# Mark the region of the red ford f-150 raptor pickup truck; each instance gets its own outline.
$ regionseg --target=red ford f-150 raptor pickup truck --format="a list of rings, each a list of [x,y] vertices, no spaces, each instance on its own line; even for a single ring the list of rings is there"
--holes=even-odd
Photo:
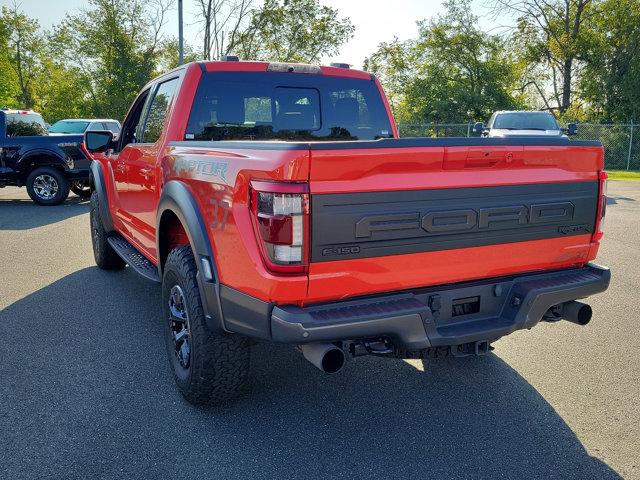
[[[380,83],[371,74],[342,67],[258,62],[219,61],[187,64],[152,81],[142,91],[127,114],[117,143],[108,132],[87,132],[84,142],[95,157],[92,164],[91,231],[96,264],[103,269],[131,268],[162,285],[163,319],[171,367],[180,390],[191,403],[221,403],[240,392],[247,380],[252,338],[299,345],[305,357],[325,372],[336,372],[351,358],[366,354],[410,358],[449,354],[460,356],[488,353],[491,342],[516,330],[531,328],[540,321],[567,320],[584,325],[591,319],[591,307],[575,300],[607,290],[610,271],[592,263],[599,249],[606,203],[602,145],[597,142],[541,137],[501,138],[400,138]]]

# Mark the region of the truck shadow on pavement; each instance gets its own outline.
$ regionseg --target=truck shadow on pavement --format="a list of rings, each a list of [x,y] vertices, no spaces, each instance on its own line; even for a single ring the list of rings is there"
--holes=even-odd
[[[636,200],[630,197],[618,196],[607,195],[607,205],[616,205],[620,203],[621,202],[635,202]]]
[[[496,355],[467,359],[442,360],[425,363],[424,373],[406,362],[364,357],[349,363],[342,372],[330,377],[318,371],[290,346],[259,344],[253,350],[252,392],[231,405],[215,408],[195,408],[186,403],[173,386],[164,349],[159,286],[145,282],[131,271],[103,272],[94,267],[82,269],[7,306],[0,314],[0,423],[5,441],[0,460],[9,478],[41,478],[49,476],[70,478],[472,478],[567,478],[596,479],[621,478],[614,470],[589,454],[564,420],[527,381]]]
[[[75,216],[84,214],[89,211],[89,200],[80,198],[72,195],[68,200],[59,205],[53,206],[39,206],[29,199],[12,199],[0,198],[0,230],[26,230],[56,223],[70,218]]]

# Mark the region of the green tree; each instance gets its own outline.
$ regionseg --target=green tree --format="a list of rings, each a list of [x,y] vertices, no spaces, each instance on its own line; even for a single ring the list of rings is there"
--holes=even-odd
[[[158,60],[156,68],[160,72],[168,71],[178,67],[179,51],[178,38],[171,38],[161,41]],[[186,63],[201,60],[201,55],[194,50],[191,46],[185,43],[183,47],[183,61]]]
[[[16,73],[12,66],[8,40],[9,38],[9,28],[4,10],[0,15],[0,72],[3,72],[0,76],[0,108],[19,106],[16,99],[19,93],[19,87]]]
[[[322,56],[335,55],[340,47],[352,37],[355,28],[348,18],[340,18],[337,10],[327,6],[321,6],[318,0],[265,0],[261,8],[254,11],[249,25],[239,36],[237,52],[243,59],[317,63]]]
[[[86,97],[92,114],[97,117],[122,118],[139,90],[158,73],[157,68],[162,56],[163,39],[161,29],[171,2],[159,0],[148,2],[140,0],[90,0],[89,8],[64,20],[55,33],[55,45],[67,64],[73,66],[80,77],[78,84],[84,86],[85,91],[78,93]]]
[[[210,60],[218,60],[221,56],[232,54],[237,47],[242,38],[242,34],[247,27],[253,13],[253,0],[195,0],[198,7],[198,23],[202,25],[203,46],[202,58]]]
[[[402,42],[395,38],[390,42],[384,42],[378,45],[378,49],[371,56],[366,58],[363,63],[363,68],[368,71],[374,72],[384,87],[390,104],[395,113],[399,112],[404,90],[415,78],[415,42],[411,41],[407,42]]]
[[[585,55],[593,34],[591,19],[600,12],[599,0],[495,0],[495,7],[501,12],[510,12],[517,17],[517,28],[512,38],[513,49],[521,56],[527,67],[523,79],[523,87],[532,86],[547,110],[556,109],[562,114],[572,107],[573,97],[577,87],[580,70],[584,66]]]
[[[486,119],[494,110],[515,108],[523,105],[523,99],[516,89],[519,72],[518,63],[506,52],[503,41],[497,36],[493,36],[481,31],[473,14],[470,0],[445,1],[446,12],[434,20],[418,22],[419,38],[402,43],[382,44],[377,52],[365,61],[365,66],[381,76],[394,101],[396,115],[399,121],[457,122],[476,119]]]
[[[41,59],[44,46],[44,42],[40,32],[38,22],[19,12],[16,6],[11,8],[2,7],[0,24],[2,24],[3,42],[2,46],[5,51],[4,60],[11,68],[9,69],[11,77],[15,76],[17,81],[19,102],[22,108],[31,108],[35,103],[34,90],[35,79],[42,71]]]
[[[43,68],[46,74],[38,78],[34,88],[37,98],[35,108],[51,124],[59,120],[67,118],[77,118],[92,117],[92,112],[87,93],[89,88],[86,78],[78,67],[66,65],[53,58],[48,58],[43,60]]]
[[[593,20],[593,38],[585,55],[586,63],[580,82],[582,93],[590,108],[592,116],[599,120],[623,122],[640,119],[640,55],[640,3],[636,0],[606,0],[601,4],[600,13]]]

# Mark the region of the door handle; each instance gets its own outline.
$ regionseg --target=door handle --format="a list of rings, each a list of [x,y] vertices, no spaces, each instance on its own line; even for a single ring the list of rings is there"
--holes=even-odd
[[[152,169],[150,168],[144,168],[140,169],[140,175],[146,179],[148,179],[151,175]]]

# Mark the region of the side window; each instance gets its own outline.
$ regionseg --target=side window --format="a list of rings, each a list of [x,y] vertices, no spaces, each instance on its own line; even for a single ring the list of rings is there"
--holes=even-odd
[[[136,133],[142,117],[142,111],[149,93],[149,88],[141,93],[135,101],[128,115],[125,119],[123,124],[122,131],[119,142],[119,150],[121,150],[127,145],[131,143],[136,143],[139,141],[136,137]]]
[[[147,143],[155,143],[159,138],[165,123],[166,117],[174,95],[178,80],[177,78],[159,84],[148,110],[147,117],[142,137],[142,142]]]

